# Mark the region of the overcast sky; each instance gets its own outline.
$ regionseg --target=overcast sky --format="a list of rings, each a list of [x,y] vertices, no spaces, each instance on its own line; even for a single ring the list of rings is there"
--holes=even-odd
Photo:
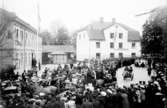
[[[54,27],[54,24],[61,23],[65,25],[69,30],[71,32],[84,26],[88,24],[93,21],[98,21],[100,17],[104,17],[104,21],[111,21],[113,17],[114,19],[115,17],[118,22],[121,22],[137,30],[142,31],[142,26],[148,16],[148,15],[137,17],[134,15],[148,11],[158,6],[163,5],[167,2],[167,0],[38,0],[40,9],[41,24],[41,28],[51,30],[52,27]],[[37,27],[37,11],[36,6],[37,8],[36,2],[37,0],[8,0],[4,0],[4,7],[10,11],[12,11],[16,13],[20,18],[29,23],[35,27]],[[0,0],[1,2],[1,7],[2,5],[2,0]]]

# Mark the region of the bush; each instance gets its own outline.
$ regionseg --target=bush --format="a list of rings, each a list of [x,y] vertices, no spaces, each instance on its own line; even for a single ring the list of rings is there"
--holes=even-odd
[[[124,66],[129,66],[133,64],[134,64],[135,60],[135,58],[122,58],[124,59],[120,59],[118,62],[119,67],[121,67],[121,65]]]
[[[14,71],[16,67],[12,65],[8,65],[7,67],[2,69],[0,72],[0,78],[2,81],[7,80],[16,80],[16,76],[14,72]]]

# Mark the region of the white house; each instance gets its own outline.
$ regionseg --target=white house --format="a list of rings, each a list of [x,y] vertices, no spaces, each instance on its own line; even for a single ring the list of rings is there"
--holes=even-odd
[[[77,37],[76,52],[77,60],[81,61],[85,59],[100,58],[98,59],[113,58],[118,58],[122,57],[126,58],[135,57],[140,57],[141,55],[141,44],[140,42],[141,38],[139,32],[121,23],[116,22],[115,18],[114,20],[113,18],[112,22],[105,22],[101,19],[99,22],[95,22],[88,25],[77,32]]]

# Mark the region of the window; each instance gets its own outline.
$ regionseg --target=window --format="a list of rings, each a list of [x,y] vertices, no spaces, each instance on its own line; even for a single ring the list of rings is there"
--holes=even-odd
[[[100,53],[96,53],[96,59],[100,59],[101,55]]]
[[[24,64],[27,65],[27,53],[25,51],[24,60]]]
[[[31,67],[32,59],[32,57],[31,59],[32,55],[33,54],[29,53],[29,64]]]
[[[10,30],[8,30],[7,33],[7,39],[12,39],[12,34]]]
[[[114,37],[114,33],[110,33],[110,38],[113,39]]]
[[[16,27],[15,31],[16,29],[16,39],[18,39],[19,35],[19,31]]]
[[[123,37],[123,33],[119,33],[119,39],[122,39]]]
[[[119,53],[119,58],[123,58],[123,53]]]
[[[110,58],[114,58],[114,53],[110,53]]]
[[[21,42],[23,39],[23,31],[20,31],[21,38]]]
[[[96,48],[100,48],[100,42],[96,42]]]
[[[79,39],[81,39],[81,35],[79,35]]]
[[[21,66],[23,66],[23,53],[21,53],[21,60],[20,63],[21,61]]]
[[[123,43],[119,43],[119,48],[123,48]]]
[[[133,49],[136,45],[136,43],[134,42],[132,42],[132,47]]]
[[[83,34],[83,38],[85,38],[85,34]]]
[[[25,32],[25,40],[27,40],[27,32]]]
[[[24,40],[26,46],[28,44],[27,33],[28,32],[24,32]]]
[[[15,55],[15,57],[16,69],[19,69],[19,53],[16,52]]]
[[[136,57],[136,53],[131,53],[131,57]]]
[[[112,42],[110,42],[110,48],[114,48],[114,43]]]

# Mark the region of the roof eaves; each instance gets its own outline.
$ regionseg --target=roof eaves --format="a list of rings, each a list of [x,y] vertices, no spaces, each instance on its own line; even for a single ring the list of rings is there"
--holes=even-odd
[[[13,20],[18,23],[31,30],[32,32],[37,33],[37,30],[29,24],[18,17],[17,17]]]

